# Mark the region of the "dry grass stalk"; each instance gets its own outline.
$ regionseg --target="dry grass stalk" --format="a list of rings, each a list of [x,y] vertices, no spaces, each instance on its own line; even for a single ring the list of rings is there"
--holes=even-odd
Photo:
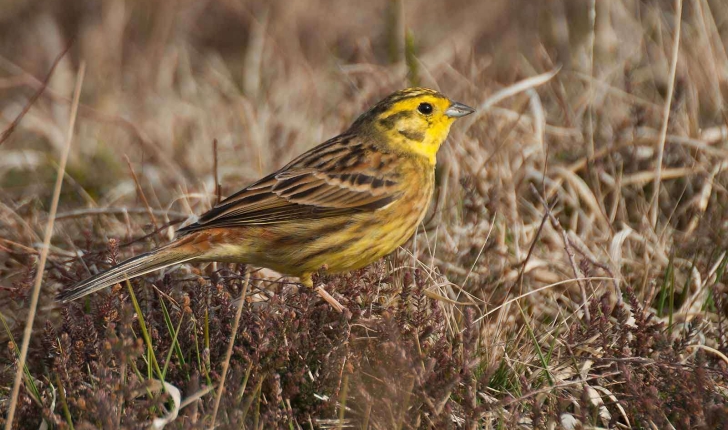
[[[727,338],[728,134],[722,110],[727,74],[724,31],[728,8],[720,2],[697,0],[684,5],[677,39],[673,3],[628,0],[620,2],[436,1],[412,8],[405,2],[346,3],[317,0],[261,4],[255,1],[159,4],[113,0],[100,9],[80,0],[70,15],[39,1],[9,2],[0,40],[0,128],[6,129],[44,85],[0,153],[0,275],[1,341],[21,337],[34,286],[45,225],[55,218],[35,324],[26,361],[29,375],[19,393],[13,426],[37,428],[42,419],[52,426],[149,427],[175,403],[160,391],[148,390],[149,380],[160,380],[151,358],[157,356],[164,382],[179,388],[182,400],[172,426],[183,428],[217,428],[295,428],[352,426],[366,428],[550,428],[567,424],[589,428],[719,428],[725,420]],[[51,302],[55,292],[173,236],[172,225],[214,205],[218,197],[282,166],[289,158],[340,132],[380,96],[417,80],[466,103],[487,105],[469,127],[455,126],[439,160],[436,201],[418,237],[389,258],[353,274],[322,275],[315,281],[347,305],[340,314],[316,293],[297,288],[274,272],[251,268],[248,301],[241,309],[234,304],[246,275],[241,266],[189,264],[130,281],[141,312],[132,312],[128,289],[112,289],[61,309]],[[88,62],[74,140],[57,213],[49,215],[57,166],[46,161],[64,150],[75,67],[82,59]],[[14,342],[0,349],[0,396],[11,392],[20,348]],[[47,87],[42,82],[68,34],[79,34],[74,48],[56,67]],[[0,425],[4,425],[9,399],[0,399]],[[125,155],[133,165],[137,181],[124,166]],[[136,205],[142,183],[146,201]],[[148,335],[140,345],[142,318]]]
[[[85,64],[81,63],[78,71],[71,109],[65,148],[61,156],[50,209],[44,236],[43,245],[40,254],[37,273],[35,279],[19,355],[18,362],[9,402],[5,430],[11,430],[19,392],[23,377],[29,345],[34,323],[46,261],[50,247],[50,243],[53,233],[56,213],[58,206],[63,179],[72,141],[73,140],[76,117],[85,70]]]
[[[668,81],[668,87],[663,110],[663,120],[660,132],[657,157],[654,180],[654,193],[653,202],[650,214],[652,227],[656,227],[658,214],[660,188],[662,181],[662,166],[663,162],[665,145],[673,97],[677,67],[679,53],[681,26],[682,28],[682,0],[675,0],[675,33],[673,41],[669,76]]]

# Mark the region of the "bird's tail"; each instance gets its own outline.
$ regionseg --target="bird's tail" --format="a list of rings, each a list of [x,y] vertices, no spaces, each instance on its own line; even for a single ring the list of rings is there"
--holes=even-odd
[[[97,291],[119,283],[125,280],[151,272],[165,267],[195,259],[195,255],[183,251],[178,248],[167,246],[129,259],[113,267],[106,271],[91,277],[77,284],[70,289],[63,291],[57,295],[56,300],[63,303],[75,300]]]

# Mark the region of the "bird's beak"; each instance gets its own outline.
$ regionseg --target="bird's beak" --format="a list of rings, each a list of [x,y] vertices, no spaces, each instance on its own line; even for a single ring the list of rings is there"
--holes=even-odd
[[[466,116],[474,112],[476,110],[462,103],[456,102],[452,102],[449,108],[445,111],[445,115],[452,118],[458,118]]]

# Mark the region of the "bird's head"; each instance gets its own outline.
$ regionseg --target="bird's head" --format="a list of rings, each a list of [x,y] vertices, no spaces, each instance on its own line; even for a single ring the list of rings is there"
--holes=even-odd
[[[405,154],[410,154],[424,156],[434,165],[437,152],[447,137],[452,123],[457,119],[473,113],[474,109],[460,103],[451,100],[437,91],[425,88],[409,88],[392,93],[363,115],[355,122],[354,126],[364,126],[374,132],[380,142],[390,150]]]

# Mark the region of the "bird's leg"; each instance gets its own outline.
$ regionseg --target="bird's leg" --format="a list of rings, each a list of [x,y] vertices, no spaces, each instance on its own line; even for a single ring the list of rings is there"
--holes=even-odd
[[[314,288],[312,279],[310,274],[306,274],[300,277],[300,281],[303,286],[313,289],[320,297],[332,306],[337,312],[342,313],[344,308],[339,302],[324,289],[323,285],[319,285],[318,287]]]
[[[299,279],[301,284],[306,287],[312,289],[313,289],[313,283],[312,276],[310,273],[306,273],[308,274],[301,275]]]

